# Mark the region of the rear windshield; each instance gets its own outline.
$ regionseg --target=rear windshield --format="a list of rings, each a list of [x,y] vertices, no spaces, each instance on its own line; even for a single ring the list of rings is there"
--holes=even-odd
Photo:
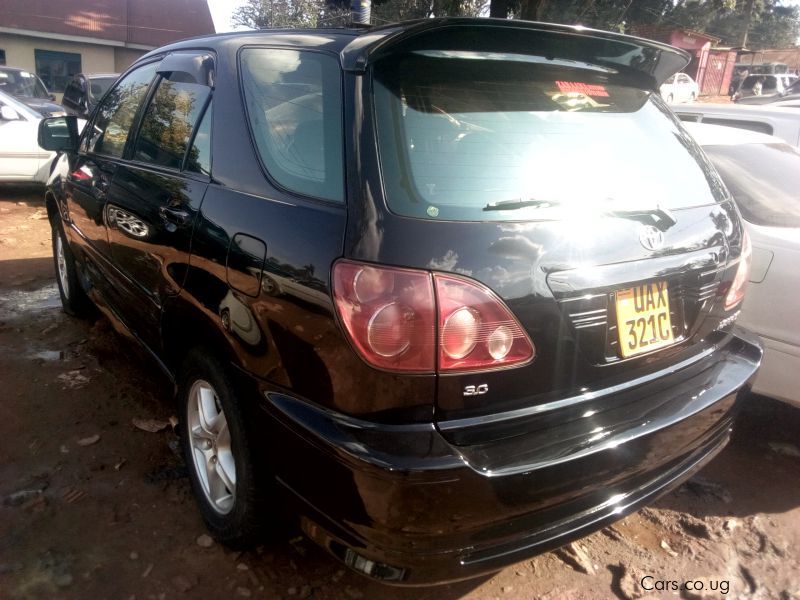
[[[418,51],[377,62],[373,74],[375,107],[382,174],[388,206],[394,213],[432,219],[465,220],[511,220],[556,219],[581,211],[623,210],[701,206],[725,199],[725,192],[711,166],[668,108],[652,93],[614,83],[611,70],[512,54],[448,51]]]
[[[103,77],[101,78],[93,78],[89,79],[89,94],[92,99],[96,100],[100,100],[101,98],[112,84],[116,81],[116,77]]]
[[[731,192],[744,218],[753,224],[777,227],[800,227],[800,151],[786,144],[753,144],[706,146],[705,150]]]

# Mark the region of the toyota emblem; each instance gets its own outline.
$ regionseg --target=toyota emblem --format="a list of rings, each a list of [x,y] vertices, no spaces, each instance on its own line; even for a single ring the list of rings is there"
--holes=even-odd
[[[652,251],[658,250],[662,247],[664,242],[663,233],[655,227],[649,225],[642,227],[639,236],[640,242],[645,249]]]

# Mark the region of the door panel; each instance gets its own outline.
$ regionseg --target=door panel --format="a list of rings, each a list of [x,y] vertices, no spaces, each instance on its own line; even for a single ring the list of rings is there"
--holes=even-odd
[[[124,278],[123,302],[120,308],[126,321],[134,323],[136,332],[152,348],[157,349],[161,308],[168,296],[178,293],[183,283],[189,256],[192,226],[208,184],[173,174],[167,174],[142,166],[120,165],[114,179],[105,213],[112,259]]]
[[[210,164],[208,146],[200,141],[211,117],[209,105],[211,89],[187,72],[171,70],[160,74],[156,81],[147,104],[141,114],[141,122],[135,137],[130,137],[124,160],[120,161],[110,191],[105,213],[112,259],[122,278],[120,311],[139,337],[154,351],[159,351],[161,313],[166,300],[180,292],[189,260],[192,228],[208,184],[208,173],[193,172],[195,165]]]
[[[25,178],[33,178],[36,174],[41,161],[49,157],[50,153],[41,149],[36,142],[38,123],[24,120],[6,121],[0,120],[0,179]]]

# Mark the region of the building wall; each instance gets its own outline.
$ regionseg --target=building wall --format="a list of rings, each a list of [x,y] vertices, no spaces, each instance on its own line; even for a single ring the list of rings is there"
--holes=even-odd
[[[123,72],[135,61],[147,52],[143,50],[137,50],[126,48],[115,47],[114,50],[114,72],[119,73]]]
[[[81,55],[81,68],[82,72],[115,73],[115,47],[73,42],[50,40],[43,38],[25,36],[14,34],[0,33],[0,49],[5,50],[7,66],[21,68],[36,73],[34,49],[75,53]],[[61,94],[54,92],[60,102]]]

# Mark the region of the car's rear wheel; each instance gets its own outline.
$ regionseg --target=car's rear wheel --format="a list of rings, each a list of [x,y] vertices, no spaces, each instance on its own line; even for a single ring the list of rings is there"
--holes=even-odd
[[[207,527],[217,540],[232,546],[245,546],[262,530],[263,490],[258,486],[256,469],[246,426],[234,387],[221,362],[206,352],[196,350],[191,352],[184,363],[178,389],[178,401],[181,412],[180,431],[184,458],[187,465],[194,494]]]
[[[52,224],[52,245],[57,284],[63,309],[68,314],[75,316],[83,316],[89,312],[91,303],[82,287],[78,278],[74,257],[68,243],[60,220],[56,219]]]

